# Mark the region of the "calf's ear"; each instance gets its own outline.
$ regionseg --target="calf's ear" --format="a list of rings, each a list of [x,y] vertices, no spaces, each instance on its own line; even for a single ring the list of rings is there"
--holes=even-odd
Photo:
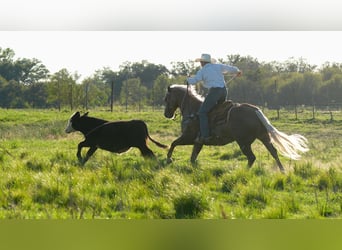
[[[75,112],[72,116],[72,118],[79,118],[80,116],[80,112],[76,111],[78,112]]]

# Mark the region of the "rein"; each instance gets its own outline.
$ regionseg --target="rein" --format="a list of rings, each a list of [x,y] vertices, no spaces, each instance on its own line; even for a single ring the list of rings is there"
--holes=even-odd
[[[188,96],[189,90],[189,84],[186,80],[187,87],[186,92],[183,97],[180,108],[182,115],[185,107],[184,106],[185,100]],[[230,78],[232,79],[230,79],[225,83],[227,87],[227,84],[234,80],[237,76],[237,74],[235,74]],[[191,110],[190,102],[188,103],[190,108],[188,109]],[[188,100],[189,102],[189,99]],[[190,115],[191,117],[191,114]]]
[[[185,100],[188,96],[189,89],[189,85],[187,82],[187,86],[185,94],[184,94],[180,108],[181,112],[182,115],[184,110],[185,107],[184,102],[185,104]]]
[[[236,74],[234,75],[233,75],[231,79],[229,79],[226,83],[226,85],[232,81],[237,77],[237,74]]]
[[[94,128],[88,132],[85,136],[86,137],[90,135],[92,133],[97,129],[111,122],[106,122]]]

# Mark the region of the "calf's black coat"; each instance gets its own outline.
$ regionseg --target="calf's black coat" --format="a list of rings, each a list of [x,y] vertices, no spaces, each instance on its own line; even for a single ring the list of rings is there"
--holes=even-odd
[[[148,138],[158,146],[164,148],[168,147],[156,141],[149,136],[148,130],[145,122],[141,120],[119,121],[111,122],[93,117],[89,117],[87,112],[81,116],[79,112],[75,112],[71,117],[68,125],[65,131],[69,133],[76,131],[82,132],[85,137],[85,140],[79,143],[78,146],[77,156],[81,164],[85,164],[87,160],[91,157],[98,148],[112,152],[119,153],[125,152],[132,147],[138,148],[143,156],[147,158],[154,158],[155,156],[153,152],[148,147],[146,143],[147,139]],[[90,147],[84,159],[81,155],[81,151],[83,147]]]

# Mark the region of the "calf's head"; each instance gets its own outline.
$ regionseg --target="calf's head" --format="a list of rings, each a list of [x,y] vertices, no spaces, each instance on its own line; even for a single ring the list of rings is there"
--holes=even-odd
[[[78,130],[77,125],[78,120],[81,118],[80,112],[74,112],[76,113],[72,114],[70,118],[66,127],[65,132],[68,133],[74,132]],[[83,116],[87,116],[88,114],[88,112],[83,115]]]

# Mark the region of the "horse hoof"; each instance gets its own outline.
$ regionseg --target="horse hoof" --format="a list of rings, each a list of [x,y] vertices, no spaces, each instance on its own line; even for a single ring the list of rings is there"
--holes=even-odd
[[[171,164],[173,162],[171,158],[167,158],[166,164],[167,162],[167,164]]]

